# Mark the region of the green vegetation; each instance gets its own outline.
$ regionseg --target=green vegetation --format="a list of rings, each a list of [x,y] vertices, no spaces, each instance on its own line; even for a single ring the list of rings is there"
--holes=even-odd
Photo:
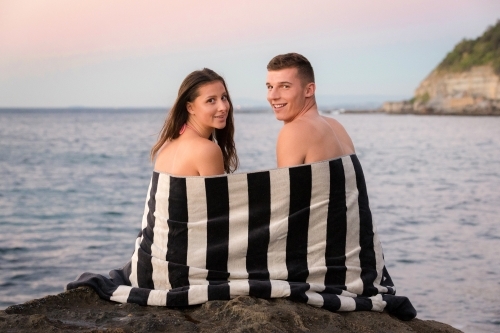
[[[474,40],[463,39],[460,43],[456,45],[453,51],[449,52],[443,61],[437,67],[438,70],[448,70],[456,72],[466,71],[467,70],[474,66],[485,65],[492,65],[496,73],[500,75],[500,19],[495,26],[490,26],[483,35]]]
[[[413,98],[413,102],[417,101],[422,103],[426,103],[430,100],[430,96],[428,92],[425,92],[425,94],[417,96]]]

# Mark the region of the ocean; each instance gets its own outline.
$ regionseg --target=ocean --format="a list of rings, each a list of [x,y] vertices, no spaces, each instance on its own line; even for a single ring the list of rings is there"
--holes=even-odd
[[[382,241],[387,267],[399,294],[409,298],[417,310],[419,319],[440,321],[466,332],[500,332],[500,258],[497,254],[500,242],[500,117],[423,116],[372,114],[340,114],[332,116],[343,124],[352,137],[365,174],[372,213]],[[85,271],[107,275],[109,270],[120,267],[130,259],[139,230],[152,168],[149,158],[149,151],[164,120],[165,110],[117,109],[113,110],[45,109],[41,110],[0,110],[0,309],[46,295],[62,292],[66,284]],[[281,124],[269,113],[235,113],[237,149],[241,164],[239,172],[275,168],[275,143]]]

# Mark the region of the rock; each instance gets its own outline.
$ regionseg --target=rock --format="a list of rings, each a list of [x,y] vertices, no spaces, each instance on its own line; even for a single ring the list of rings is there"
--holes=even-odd
[[[444,333],[462,332],[448,325],[434,321],[426,321],[415,319],[408,321],[401,321],[384,312],[341,312],[337,313],[284,299],[262,299],[246,296],[241,296],[229,301],[211,301],[201,305],[183,308],[147,307],[131,304],[121,304],[103,300],[90,288],[83,287],[56,295],[48,296],[19,305],[11,306],[0,312],[0,332],[112,332],[116,333],[147,332],[207,332],[211,333],[236,332],[341,332],[371,333],[406,332]]]
[[[490,27],[479,37],[473,40],[462,40],[420,84],[416,90],[413,98],[409,101],[393,102],[384,103],[382,110],[387,113],[395,113],[473,115],[500,115],[500,19],[495,26]]]

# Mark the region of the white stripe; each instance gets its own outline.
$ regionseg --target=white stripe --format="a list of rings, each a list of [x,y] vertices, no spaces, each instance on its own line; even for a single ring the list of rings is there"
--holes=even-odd
[[[326,288],[324,284],[316,284],[312,283],[314,284],[309,284],[309,291],[319,292],[323,292]]]
[[[319,294],[315,292],[311,291],[306,291],[305,293],[308,298],[307,304],[314,305],[312,306],[322,307],[324,303],[324,301],[323,297]]]
[[[168,262],[161,258],[152,257],[151,262],[153,269],[152,278],[154,289],[163,290],[167,290],[171,289],[171,284],[170,286],[169,279]]]
[[[123,285],[120,285],[113,293],[111,297],[110,298],[111,301],[113,301],[121,303],[127,303],[127,300],[131,291],[132,287]]]
[[[154,214],[155,218],[155,225],[153,231],[153,243],[151,247],[151,256],[165,260],[168,240],[168,232],[169,230],[167,221],[169,216],[168,211],[170,180],[170,176],[162,174],[158,176],[157,191],[155,196],[156,200],[155,210]]]
[[[310,207],[310,213],[308,230],[307,261],[309,272],[306,282],[325,285],[325,275],[327,270],[325,257],[326,247],[328,210],[330,191],[330,180],[329,163],[317,163],[311,165],[312,179],[312,189]]]
[[[377,311],[382,312],[386,306],[388,304],[383,300],[382,295],[379,294],[371,297],[370,298],[372,302],[372,311]]]
[[[346,280],[345,284],[348,291],[358,294],[362,294],[363,290],[363,283],[360,277],[361,271],[359,255],[360,251],[359,239],[360,225],[360,221],[358,199],[359,194],[357,187],[355,170],[350,156],[342,158],[345,176],[346,207],[347,209],[346,215],[347,219],[346,246],[345,250],[346,260],[345,264],[347,269],[346,274]]]
[[[275,298],[288,297],[291,295],[291,290],[290,285],[287,281],[277,280],[272,280],[270,281],[271,285],[271,298]]]
[[[165,174],[159,174],[155,199],[156,197],[155,215],[155,225],[153,231],[153,243],[151,246],[151,254],[152,258],[151,262],[153,271],[152,274],[152,280],[155,289],[163,290],[167,290],[171,288],[168,276],[168,262],[165,261],[168,243],[168,231],[169,233],[168,220],[169,216],[168,209],[170,186],[170,176]]]
[[[230,298],[234,298],[238,296],[244,296],[249,295],[250,288],[249,285],[248,280],[244,279],[240,280],[233,280],[229,282],[229,284]]]
[[[148,205],[150,198],[152,183],[153,179],[151,178],[147,193],[146,200],[144,208],[144,211],[141,224],[141,230],[147,227],[147,218],[149,211],[149,207]]]
[[[339,310],[337,311],[354,311],[356,308],[356,304],[354,299],[349,297],[339,296],[338,297],[339,299],[341,304]]]
[[[290,198],[289,168],[270,170],[271,198],[271,221],[269,226],[270,238],[267,257],[270,279],[275,280],[286,280],[288,277],[288,272],[286,264],[286,251],[287,241]]]
[[[208,285],[196,285],[194,286],[190,286],[189,290],[188,291],[188,304],[191,305],[204,303],[208,301]]]
[[[131,272],[129,277],[130,283],[131,281],[131,286],[136,287],[138,287],[137,269],[138,257],[138,252],[139,250],[142,237],[137,237],[135,243],[135,248],[133,254],[131,258]]]
[[[147,305],[154,306],[166,306],[167,296],[168,291],[166,290],[151,290],[147,301]]]
[[[354,298],[352,297],[357,297],[357,294],[352,293],[344,290],[343,289],[340,295],[341,296],[349,297]]]
[[[234,279],[244,279],[248,278],[248,273],[246,269],[246,258],[248,246],[248,226],[249,212],[247,174],[234,174],[227,178],[228,180],[229,206],[229,231],[228,254],[228,261],[227,266],[230,273],[229,280]]]
[[[191,266],[202,269],[206,268],[207,242],[207,206],[205,186],[205,179],[196,177],[197,178],[188,177],[186,180],[187,206],[188,212],[188,221],[187,225],[188,233],[187,258],[187,266]]]
[[[208,270],[199,268],[193,266],[189,266],[189,277],[188,275],[190,287],[191,286],[196,285],[208,285],[209,281],[207,280]]]

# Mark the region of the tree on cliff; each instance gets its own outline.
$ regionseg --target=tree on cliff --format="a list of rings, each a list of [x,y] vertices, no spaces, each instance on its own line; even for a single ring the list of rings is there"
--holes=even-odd
[[[494,69],[496,73],[500,75],[500,19],[494,26],[490,26],[484,33],[483,35],[473,40],[463,39],[460,43],[456,45],[453,51],[449,52],[442,62],[437,67],[438,70],[447,70],[457,72],[465,71],[474,66],[487,65],[491,65]]]

